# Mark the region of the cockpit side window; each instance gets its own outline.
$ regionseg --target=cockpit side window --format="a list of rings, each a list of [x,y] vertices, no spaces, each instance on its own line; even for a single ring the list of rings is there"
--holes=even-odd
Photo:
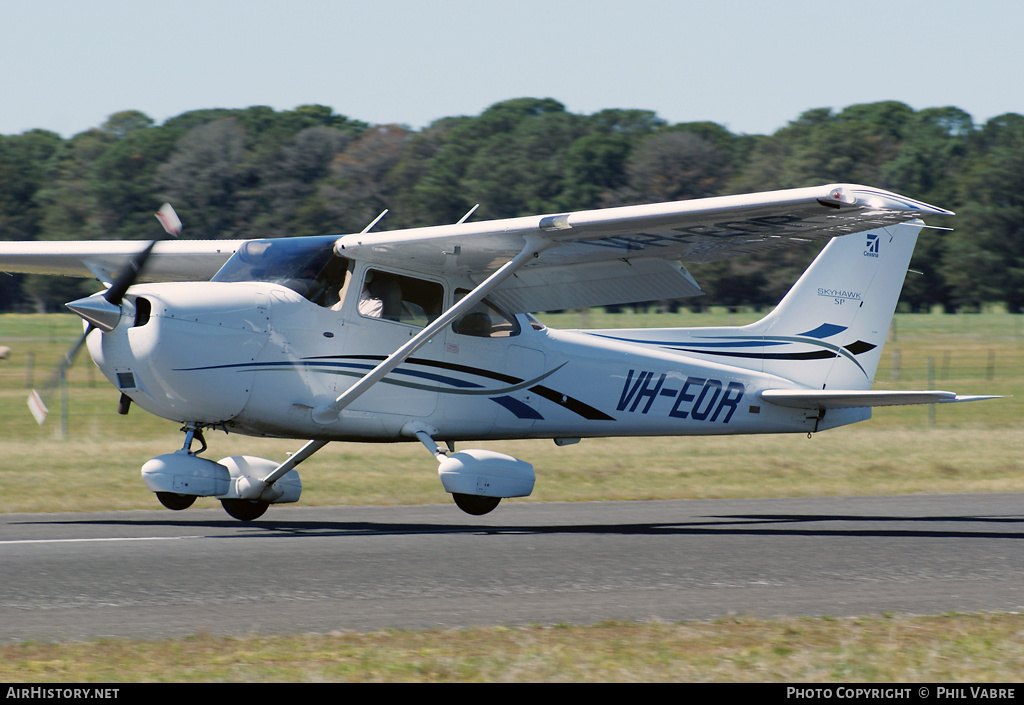
[[[329,260],[314,279],[314,283],[307,293],[315,295],[311,298],[308,294],[307,298],[321,306],[340,310],[351,268],[351,261],[346,258],[334,256]]]
[[[365,275],[358,305],[359,313],[365,317],[385,319],[422,327],[440,316],[443,311],[444,287],[439,283],[378,270],[369,269]]]
[[[510,337],[518,335],[521,330],[520,325],[514,317],[506,313],[490,302],[485,299],[478,303],[468,312],[457,319],[452,324],[452,330],[456,333],[469,336],[493,338]],[[470,292],[464,289],[457,289],[456,294],[456,301],[460,300]]]
[[[255,281],[276,283],[290,288],[314,303],[328,308],[338,303],[350,268],[350,260],[335,255],[333,249],[335,237],[263,239],[245,242],[211,280],[222,282],[242,282]]]

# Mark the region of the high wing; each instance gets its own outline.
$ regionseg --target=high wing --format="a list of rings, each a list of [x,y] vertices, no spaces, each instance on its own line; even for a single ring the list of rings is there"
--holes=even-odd
[[[96,278],[109,285],[115,276],[133,256],[145,249],[148,243],[141,241],[22,241],[0,243],[0,271]],[[141,279],[156,281],[187,281],[208,280],[231,256],[245,240],[190,241],[186,240],[169,240],[158,242],[148,260]]]
[[[646,205],[631,206],[340,236],[334,245],[338,255],[425,274],[457,275],[478,284],[523,251],[527,239],[537,245],[535,256],[521,264],[489,294],[491,298],[513,313],[583,307],[692,296],[703,293],[683,262],[708,262],[918,219],[927,215],[953,215],[949,211],[879,189],[849,184],[835,185]],[[0,271],[96,277],[108,284],[127,261],[145,247],[144,242],[78,241],[0,242]],[[157,244],[143,274],[146,280],[181,281],[209,279],[245,241],[221,240],[213,241],[162,241]]]
[[[525,238],[541,239],[546,248],[489,295],[513,313],[604,305],[689,296],[703,293],[682,262],[707,262],[897,224],[930,215],[953,215],[949,211],[879,189],[849,184],[827,186],[490,221],[342,236],[336,243],[336,252],[348,257],[425,273],[463,274],[477,283],[522,250]]]

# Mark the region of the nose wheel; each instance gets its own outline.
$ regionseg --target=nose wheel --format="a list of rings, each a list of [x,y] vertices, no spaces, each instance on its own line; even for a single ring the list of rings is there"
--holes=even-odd
[[[162,505],[169,509],[176,511],[180,511],[189,508],[196,501],[196,496],[179,494],[170,492],[156,492],[155,494]]]

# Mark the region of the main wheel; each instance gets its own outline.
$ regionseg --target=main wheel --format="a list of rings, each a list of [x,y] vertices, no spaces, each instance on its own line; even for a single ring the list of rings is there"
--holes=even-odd
[[[477,516],[487,514],[498,506],[501,498],[457,493],[453,493],[452,496],[457,506],[466,513]]]
[[[156,492],[156,496],[162,505],[171,510],[178,511],[190,508],[196,499],[196,496],[179,494],[170,492]]]
[[[259,518],[265,513],[269,506],[268,502],[258,500],[236,499],[222,499],[221,502],[224,509],[230,516],[241,521],[252,521]]]

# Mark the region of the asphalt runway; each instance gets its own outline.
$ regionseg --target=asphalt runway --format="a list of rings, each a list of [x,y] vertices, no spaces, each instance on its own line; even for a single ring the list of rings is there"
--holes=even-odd
[[[1024,611],[1024,493],[976,495],[565,503],[504,502],[490,516],[470,517],[450,504],[384,507],[274,507],[259,521],[244,525],[216,509],[0,515],[0,641],[89,639],[100,637],[170,637],[183,635],[355,631],[511,624],[592,623],[608,620],[702,620],[730,614],[769,616]]]

